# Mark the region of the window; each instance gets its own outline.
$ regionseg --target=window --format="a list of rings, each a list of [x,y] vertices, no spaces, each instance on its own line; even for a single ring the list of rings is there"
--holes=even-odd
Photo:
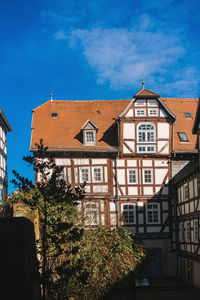
[[[192,116],[191,112],[185,112],[185,117],[188,118],[192,118]]]
[[[135,106],[146,106],[146,100],[142,99],[140,100],[138,100],[135,102]]]
[[[160,223],[160,204],[158,203],[149,203],[148,205],[147,203],[146,210],[146,218],[147,224],[156,224]]]
[[[129,225],[131,224],[135,224],[135,204],[122,204],[122,215],[125,222],[125,224]]]
[[[146,110],[144,109],[135,109],[135,116],[146,116]]]
[[[194,223],[194,241],[197,242],[199,241],[199,227],[198,220],[195,220]]]
[[[186,227],[186,237],[187,241],[190,241],[191,239],[191,229],[190,222],[187,222]]]
[[[153,107],[158,106],[158,104],[157,100],[151,99],[153,100],[148,100],[147,102],[148,106],[155,106]]]
[[[155,128],[153,124],[145,123],[141,124],[139,124],[137,128],[138,132],[138,142],[154,142],[155,140]]]
[[[143,183],[146,184],[151,184],[153,181],[152,170],[151,169],[149,170],[145,169],[144,171],[143,169]]]
[[[158,116],[158,109],[148,109],[148,116]]]
[[[128,183],[131,184],[137,183],[137,172],[136,174],[137,170],[135,169],[128,169]]]
[[[99,224],[99,218],[98,207],[97,203],[93,202],[88,202],[86,203],[85,204],[84,215],[86,218],[86,225],[95,225]]]
[[[137,147],[137,152],[144,153],[148,152],[149,153],[154,153],[156,148],[155,148],[154,144],[153,146],[145,146],[147,145],[143,146],[139,145]]]
[[[55,112],[51,114],[51,117],[54,118],[58,117],[58,113],[56,112]]]
[[[186,183],[183,187],[183,197],[186,202],[189,198],[189,185],[187,184]]]
[[[81,168],[81,180],[79,180],[83,183],[86,182],[89,182],[89,168]]]
[[[86,131],[86,142],[89,143],[94,143],[94,132],[92,131]]]
[[[102,182],[102,168],[100,167],[93,167],[93,181],[96,182]]]
[[[181,142],[188,142],[188,138],[185,132],[178,132],[178,135]]]
[[[184,242],[185,238],[184,229],[184,225],[182,222],[180,225],[180,234],[179,238],[181,242]]]

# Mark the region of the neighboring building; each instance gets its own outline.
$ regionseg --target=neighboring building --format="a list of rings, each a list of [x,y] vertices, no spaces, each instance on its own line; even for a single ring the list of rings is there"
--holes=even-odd
[[[197,134],[196,143],[196,147],[198,150],[198,158],[191,160],[189,164],[184,167],[174,178],[174,184],[176,185],[177,195],[177,216],[178,238],[177,236],[178,246],[177,248],[178,252],[178,267],[179,274],[185,281],[198,287],[200,287],[200,217],[200,180],[199,182],[200,174],[200,163],[199,165],[200,157],[200,132],[199,128],[200,122],[200,103],[199,101],[192,133]]]
[[[0,201],[4,201],[7,195],[7,184],[8,186],[7,179],[7,147],[6,136],[7,132],[13,131],[3,112],[1,108],[0,109]]]
[[[191,135],[192,123],[186,113],[194,116],[197,105],[197,99],[162,98],[157,94],[143,88],[132,99],[122,100],[70,101],[56,100],[50,100],[33,110],[31,152],[36,150],[35,144],[42,138],[45,145],[54,155],[56,164],[64,167],[63,178],[73,186],[86,182],[86,196],[80,205],[84,214],[88,216],[88,225],[101,224],[105,226],[114,227],[125,224],[144,240],[144,247],[148,250],[149,256],[153,258],[149,267],[150,276],[159,277],[163,275],[172,276],[176,275],[175,223],[173,191],[171,181],[174,173],[185,165],[191,157],[197,155],[194,150],[195,140]],[[40,179],[36,173],[36,182]]]

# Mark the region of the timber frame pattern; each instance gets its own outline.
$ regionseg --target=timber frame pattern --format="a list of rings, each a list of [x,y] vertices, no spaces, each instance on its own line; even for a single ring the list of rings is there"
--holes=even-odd
[[[181,152],[181,159],[194,157],[197,153],[194,149],[194,140],[190,134],[192,123],[186,120],[180,125],[180,118],[176,119],[176,115],[184,105],[192,108],[192,115],[196,111],[197,99],[160,98],[160,95],[143,88],[132,99],[124,100],[69,101],[57,100],[51,100],[33,110],[31,151],[35,151],[35,143],[42,138],[49,151],[53,153],[56,165],[63,166],[63,178],[73,186],[86,182],[86,196],[79,206],[79,210],[89,217],[86,226],[100,224],[110,227],[125,225],[143,239],[145,248],[156,258],[150,267],[150,276],[157,277],[164,275],[175,275],[176,271],[174,267],[176,256],[176,249],[174,203],[172,184],[172,178],[175,153]],[[189,138],[190,143],[181,143],[177,136],[181,126],[182,131],[186,131]],[[36,173],[35,181],[39,180]],[[181,163],[180,169],[184,166]],[[183,124],[187,128],[182,128]]]

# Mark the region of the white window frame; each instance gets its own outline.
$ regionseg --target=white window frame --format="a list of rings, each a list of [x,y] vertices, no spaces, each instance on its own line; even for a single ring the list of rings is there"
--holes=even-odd
[[[84,205],[84,213],[85,221],[85,225],[98,225],[99,223],[99,207],[98,203],[93,201],[94,202],[85,202]],[[93,213],[95,216],[95,217],[93,216],[92,215]],[[92,206],[88,208],[87,206]],[[94,218],[96,219],[94,222]],[[95,215],[94,213],[95,213],[97,214]],[[94,206],[96,207],[91,207]]]
[[[137,146],[137,153],[155,153],[156,151],[156,145],[144,145],[140,144],[138,145]],[[152,147],[154,149],[152,149],[149,151],[148,152],[148,147]],[[139,149],[142,147],[144,149]]]
[[[153,117],[156,116],[154,117],[158,116],[158,108],[148,108],[148,115],[149,117]],[[153,115],[152,112],[155,112]]]
[[[92,182],[96,183],[101,182],[103,182],[103,170],[102,166],[93,166],[92,169]],[[95,180],[95,169],[100,169],[100,180]]]
[[[189,199],[189,184],[187,183],[183,185],[183,199],[184,201],[188,201]]]
[[[133,185],[138,183],[138,170],[135,168],[131,168],[127,169],[127,180],[128,184]],[[130,176],[131,171],[134,171],[135,173],[135,182],[131,182],[130,179],[131,174]]]
[[[136,204],[134,203],[130,203],[130,202],[128,203],[122,203],[121,206],[121,214],[123,219],[126,219],[125,215],[124,217],[124,212],[127,212],[127,220],[124,221],[124,224],[127,225],[132,225],[136,224]],[[130,216],[130,212],[134,213],[133,214],[133,220],[132,222],[129,220]],[[126,208],[127,205],[130,208]]]
[[[158,107],[158,101],[155,99],[148,99],[147,102],[147,106],[152,107]]]
[[[135,116],[138,117],[145,117],[146,115],[146,108],[138,108],[136,109],[135,110]]]
[[[145,107],[146,105],[146,99],[139,99],[135,101],[135,106],[138,107]]]
[[[144,169],[142,170],[143,176],[143,184],[146,185],[152,185],[153,183],[153,169]],[[151,181],[150,182],[146,182],[145,179],[145,171],[146,171],[150,172],[151,176]]]
[[[137,126],[137,142],[140,143],[149,143],[147,144],[151,143],[155,143],[156,141],[156,129],[154,124],[153,123],[149,123],[145,122],[146,123],[139,123]],[[139,129],[140,126],[152,126],[152,129],[148,130],[147,128],[145,129]],[[140,134],[140,132],[143,136],[142,139]],[[153,137],[152,135],[153,133]]]
[[[160,203],[150,202],[152,203],[147,203],[146,206],[146,223],[149,224],[160,224]],[[153,213],[152,214],[152,221],[149,221],[149,212]],[[154,221],[155,215],[156,212],[157,214],[157,221]],[[156,208],[154,207],[152,206],[156,206]],[[153,207],[150,207],[151,206]]]
[[[190,222],[187,222],[186,225],[186,241],[190,242],[191,240],[191,226]]]
[[[199,242],[199,221],[198,220],[194,220],[193,225],[193,234],[194,242]]]
[[[90,167],[84,166],[86,167],[80,167],[79,170],[79,178],[80,176],[79,181],[81,183],[87,182],[85,183],[90,183]],[[88,171],[88,180],[86,181],[84,181],[82,175],[82,171],[83,169],[87,169]]]
[[[83,131],[84,145],[96,145],[96,130],[85,130]],[[92,133],[93,135],[93,139],[92,141],[88,141],[87,139],[87,135],[88,133]]]

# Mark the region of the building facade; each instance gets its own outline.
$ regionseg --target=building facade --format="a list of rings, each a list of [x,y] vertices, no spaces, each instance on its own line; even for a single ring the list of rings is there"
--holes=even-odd
[[[33,110],[31,151],[36,151],[35,144],[42,138],[49,151],[53,153],[56,165],[64,167],[62,177],[73,186],[86,182],[86,194],[84,199],[80,204],[80,209],[88,217],[86,222],[88,226],[99,224],[110,227],[125,225],[137,235],[141,237],[149,255],[152,259],[149,268],[149,276],[155,277],[176,275],[176,245],[175,204],[173,196],[172,177],[176,168],[180,169],[189,161],[191,157],[196,155],[194,148],[195,141],[191,135],[192,125],[190,118],[186,118],[184,113],[187,112],[193,115],[197,106],[197,99],[163,98],[158,94],[143,88],[132,99],[122,100],[71,101],[57,100],[50,100]],[[187,136],[187,142],[183,137]],[[36,181],[40,180],[36,175]]]
[[[196,115],[192,132],[196,135],[196,147],[198,151],[198,157],[190,161],[174,178],[174,183],[176,187],[177,219],[177,229],[178,237],[177,235],[178,267],[178,271],[179,275],[187,282],[198,287],[200,287],[200,215],[200,166],[199,162],[200,156],[199,157],[200,151],[199,142],[200,132],[199,127],[200,119],[199,121],[200,104],[198,103]]]
[[[0,201],[4,201],[7,195],[7,187],[8,183],[7,178],[7,145],[6,138],[7,132],[13,131],[1,108],[0,109]]]

